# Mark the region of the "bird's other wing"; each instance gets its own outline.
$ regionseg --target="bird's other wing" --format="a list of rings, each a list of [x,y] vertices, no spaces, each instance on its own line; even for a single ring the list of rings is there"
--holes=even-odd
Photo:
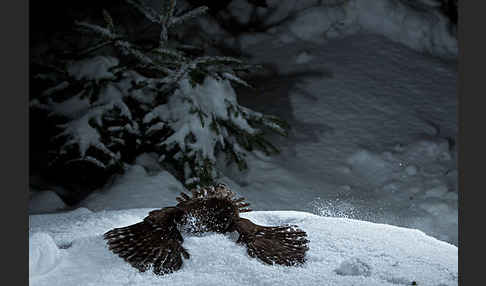
[[[235,223],[234,228],[240,235],[237,242],[246,245],[248,254],[252,257],[256,257],[268,264],[277,264],[289,266],[303,264],[305,261],[305,254],[308,249],[308,242],[306,232],[294,226],[278,226],[274,227],[262,226],[255,224],[249,220],[244,218],[239,218]]]
[[[112,229],[103,235],[106,240],[110,250],[122,258],[136,268],[143,272],[151,268],[155,274],[163,275],[178,270],[182,267],[182,257],[189,259],[189,253],[182,246],[183,239],[177,227],[177,222],[183,213],[183,211],[174,207],[171,207],[153,211],[141,222],[125,227]]]

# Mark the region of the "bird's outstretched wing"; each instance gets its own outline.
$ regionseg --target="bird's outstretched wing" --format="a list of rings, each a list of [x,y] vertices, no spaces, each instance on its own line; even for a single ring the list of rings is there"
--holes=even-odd
[[[112,229],[103,235],[107,241],[109,249],[136,268],[143,272],[152,268],[154,273],[160,275],[173,272],[181,268],[183,262],[182,257],[189,259],[189,254],[182,246],[183,239],[177,227],[177,222],[183,214],[183,211],[174,207],[169,207],[163,209],[152,211],[142,222],[125,227]]]
[[[295,226],[282,226],[272,227],[262,226],[255,224],[249,220],[244,218],[239,218],[235,223],[234,228],[239,234],[238,243],[242,243],[246,245],[248,254],[252,257],[257,257],[262,261],[268,264],[277,264],[289,266],[303,264],[305,261],[305,254],[308,249],[306,235],[305,231],[299,229]]]

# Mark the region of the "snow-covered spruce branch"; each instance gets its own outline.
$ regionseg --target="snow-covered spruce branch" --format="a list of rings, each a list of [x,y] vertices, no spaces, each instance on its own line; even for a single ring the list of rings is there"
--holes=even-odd
[[[255,125],[263,126],[270,129],[275,132],[283,136],[288,136],[288,129],[291,127],[285,121],[281,119],[276,116],[261,114],[263,113],[256,112],[248,108],[242,106],[238,106],[240,112],[244,114],[245,117],[249,118],[250,122]]]
[[[121,98],[117,98],[113,96],[110,98],[102,98],[90,105],[85,111],[81,111],[79,117],[71,113],[72,119],[66,123],[57,126],[62,130],[53,140],[61,143],[53,145],[58,147],[58,154],[50,164],[57,164],[59,160],[64,161],[64,165],[74,160],[78,162],[90,157],[89,162],[94,162],[92,158],[98,158],[96,165],[106,168],[115,165],[120,165],[122,159],[118,152],[125,143],[125,136],[137,136],[138,126],[133,120],[131,111]],[[58,107],[51,107],[52,112],[55,116]],[[76,104],[80,101],[71,101],[70,104]],[[114,92],[106,90],[106,94]],[[75,159],[62,159],[73,157]],[[74,106],[64,108],[74,108]],[[109,90],[114,87],[108,87]]]
[[[153,53],[179,62],[183,62],[188,61],[188,58],[187,58],[180,52],[174,49],[172,49],[164,47],[158,47],[152,50]]]
[[[74,175],[84,168],[98,169],[107,176],[123,170],[123,164],[128,160],[127,149],[135,147],[136,141],[139,136],[137,123],[131,112],[131,108],[126,105],[120,88],[114,85],[118,79],[113,72],[118,70],[118,59],[99,56],[77,61],[72,61],[65,66],[65,70],[60,70],[57,75],[61,82],[46,90],[41,97],[37,97],[31,103],[31,108],[42,111],[57,125],[58,133],[51,138],[50,155],[48,167],[58,173]],[[51,72],[47,78],[49,79],[56,74]],[[41,79],[46,78],[40,74],[37,78]]]
[[[180,16],[176,17],[172,17],[171,22],[170,20],[169,27],[171,27],[180,24],[181,24],[189,20],[199,16],[206,13],[208,11],[208,7],[206,6],[200,6]]]
[[[201,6],[182,14],[183,15],[175,16],[175,9],[177,2],[176,0],[167,0],[162,3],[162,9],[161,13],[159,13],[142,1],[134,0],[125,0],[130,4],[136,9],[144,15],[148,20],[161,26],[160,42],[164,45],[168,40],[168,35],[169,29],[176,25],[181,24],[189,20],[199,16],[207,12],[209,8],[205,6]]]
[[[163,129],[172,130],[168,133],[159,133],[160,137],[156,139],[157,143],[156,150],[159,154],[162,162],[174,165],[177,177],[187,183],[198,184],[203,180],[208,180],[208,177],[201,178],[201,172],[205,168],[212,171],[205,171],[204,176],[219,171],[214,168],[219,154],[226,154],[227,162],[235,162],[241,171],[247,167],[245,159],[246,152],[259,149],[269,154],[279,151],[271,143],[264,139],[262,127],[269,128],[285,136],[287,126],[273,117],[269,117],[241,106],[237,103],[234,91],[228,80],[218,80],[209,76],[199,85],[193,85],[188,77],[180,81],[179,88],[170,97],[167,103],[158,106],[144,116],[143,123],[152,135]]]
[[[224,72],[223,74],[222,72],[222,77],[238,84],[242,85],[246,87],[250,87],[251,89],[251,85],[244,80],[237,76],[233,74],[228,72]]]
[[[163,91],[174,88],[174,86],[178,86],[179,82],[188,77],[194,85],[200,83],[207,76],[211,76],[217,79],[228,79],[239,84],[246,86],[250,86],[248,83],[231,72],[231,64],[241,65],[242,61],[238,59],[230,57],[212,56],[202,56],[204,57],[199,57],[193,60],[189,60],[188,57],[186,62],[181,62],[177,64],[178,67],[170,72],[167,76],[157,81],[165,86],[161,88]]]
[[[76,22],[76,25],[84,29],[85,31],[93,33],[106,41],[96,46],[85,51],[81,54],[87,54],[97,49],[106,45],[112,45],[119,51],[122,56],[133,57],[137,61],[139,66],[146,69],[147,67],[165,74],[171,74],[171,70],[156,62],[151,57],[134,45],[108,29],[98,25],[81,22]],[[159,48],[152,51],[159,54],[170,55],[173,57],[177,57],[181,58],[182,56],[173,51],[171,53],[169,49]]]
[[[98,36],[107,41],[114,41],[120,38],[121,38],[121,36],[116,34],[108,28],[103,27],[95,24],[91,24],[86,22],[75,21],[75,24],[81,32],[90,32]]]
[[[54,165],[66,157],[72,157],[74,158],[65,160],[61,164],[66,165],[73,161],[80,161],[88,157],[94,158],[86,154],[92,147],[105,155],[109,159],[104,162],[98,159],[96,165],[105,168],[119,159],[119,157],[101,142],[101,136],[95,126],[90,122],[94,121],[100,124],[102,115],[106,108],[105,105],[101,107],[95,108],[82,116],[65,124],[60,125],[58,126],[64,130],[52,139],[55,141],[64,141],[60,146],[58,156],[54,157],[50,163]],[[92,162],[95,161],[91,159],[88,161]]]

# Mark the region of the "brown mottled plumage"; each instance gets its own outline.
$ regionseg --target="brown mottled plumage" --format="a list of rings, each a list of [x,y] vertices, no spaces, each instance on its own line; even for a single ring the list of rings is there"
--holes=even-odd
[[[191,191],[192,197],[184,193],[177,197],[178,204],[174,207],[168,207],[158,210],[151,211],[142,222],[122,228],[116,228],[105,233],[104,237],[107,241],[109,249],[142,272],[152,267],[154,273],[160,275],[173,272],[181,268],[183,263],[182,257],[189,260],[190,254],[182,247],[183,239],[180,231],[196,234],[207,232],[213,232],[224,233],[236,231],[240,234],[237,242],[246,245],[248,254],[252,257],[256,257],[266,264],[297,265],[305,263],[305,254],[308,249],[306,233],[295,226],[282,226],[272,227],[256,225],[249,220],[239,217],[239,213],[251,211],[243,198],[235,198],[235,194],[223,184]]]

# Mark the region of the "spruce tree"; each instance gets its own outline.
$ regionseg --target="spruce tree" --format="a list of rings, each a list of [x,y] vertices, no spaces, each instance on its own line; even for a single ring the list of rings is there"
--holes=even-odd
[[[277,117],[259,113],[238,104],[235,92],[231,84],[250,86],[240,75],[252,71],[256,66],[249,65],[237,58],[221,56],[205,56],[202,49],[187,44],[173,36],[173,28],[208,11],[205,6],[181,13],[177,12],[175,0],[164,0],[161,11],[156,11],[141,1],[126,0],[132,7],[160,28],[160,35],[153,41],[156,45],[145,45],[133,42],[106,9],[102,11],[104,24],[75,21],[75,28],[81,36],[89,38],[92,44],[87,48],[64,57],[55,63],[39,63],[41,70],[34,78],[49,87],[31,100],[31,109],[45,111],[55,124],[57,132],[51,137],[49,166],[50,170],[71,178],[85,177],[89,180],[102,183],[115,173],[122,173],[127,164],[131,164],[136,156],[145,152],[156,152],[159,156],[159,162],[188,188],[213,183],[219,174],[215,164],[219,154],[225,154],[228,164],[235,162],[241,171],[247,168],[245,157],[248,152],[259,148],[269,155],[279,150],[262,136],[267,129],[286,136],[288,125]]]

